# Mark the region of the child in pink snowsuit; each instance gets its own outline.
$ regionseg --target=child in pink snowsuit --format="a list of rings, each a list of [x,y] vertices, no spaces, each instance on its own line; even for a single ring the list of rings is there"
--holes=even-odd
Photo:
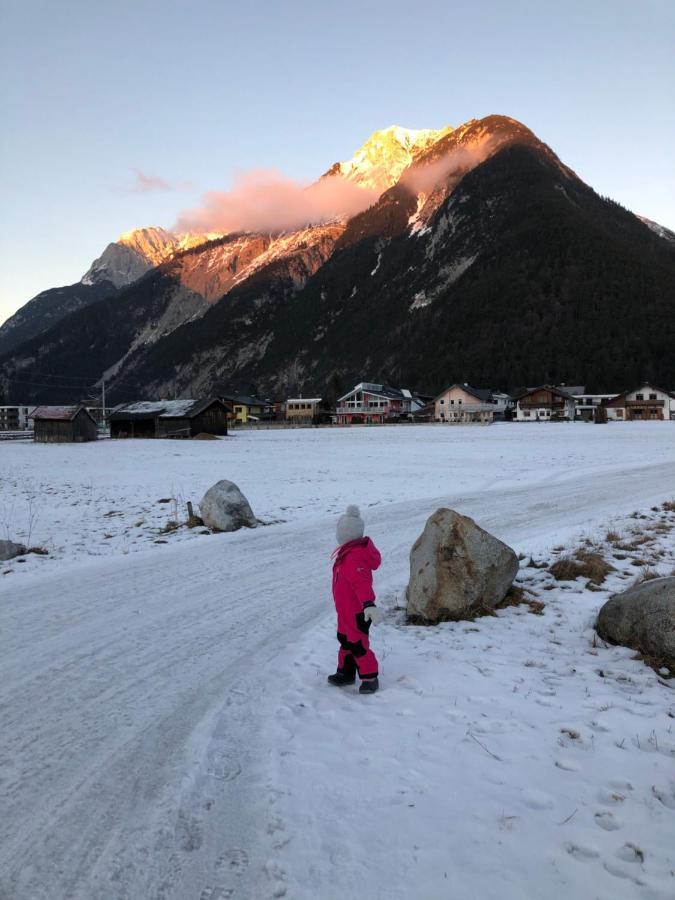
[[[360,693],[374,693],[378,688],[378,662],[369,644],[369,627],[381,621],[381,615],[375,606],[375,596],[372,585],[372,572],[380,566],[381,556],[371,539],[363,536],[364,526],[357,506],[348,506],[345,514],[338,519],[337,532],[338,547],[334,552],[332,589],[337,615],[337,638],[340,644],[337,673],[328,676],[328,682],[337,686],[354,685],[357,671],[361,680]]]

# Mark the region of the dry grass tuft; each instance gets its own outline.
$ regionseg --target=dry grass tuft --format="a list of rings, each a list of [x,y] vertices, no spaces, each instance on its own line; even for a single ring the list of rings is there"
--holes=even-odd
[[[551,565],[549,571],[558,581],[573,580],[577,578],[580,574],[578,562],[573,558],[571,554],[566,554]]]
[[[610,543],[616,543],[621,541],[621,535],[617,532],[613,530],[609,530],[606,535],[606,541]]]
[[[165,534],[170,533],[180,528],[180,523],[174,520],[169,520],[160,530],[160,534]]]
[[[609,572],[614,571],[614,567],[606,561],[602,555],[596,551],[581,549],[574,555],[569,554],[559,559],[551,566],[549,571],[558,581],[573,580],[579,577],[587,578],[592,584],[599,585],[603,583]]]
[[[196,435],[191,439],[196,440],[204,441],[208,440],[212,441],[215,440],[219,440],[218,436],[205,432],[201,432]]]
[[[530,613],[538,615],[542,615],[545,607],[544,603],[534,598],[534,594],[532,597],[525,596],[530,592],[518,585],[512,585],[506,596],[494,609],[502,609],[515,606],[527,605]]]
[[[649,535],[642,535],[642,536],[631,539],[622,543],[617,544],[617,548],[624,551],[633,552],[645,545],[653,541],[653,536]]]
[[[204,522],[202,518],[194,514],[188,518],[185,524],[189,528],[193,528],[203,526]]]
[[[671,512],[675,512],[675,500],[671,501],[667,501],[662,504],[662,509],[665,511]]]
[[[631,585],[635,586],[644,582],[661,577],[659,572],[647,565],[642,568],[642,569]]]

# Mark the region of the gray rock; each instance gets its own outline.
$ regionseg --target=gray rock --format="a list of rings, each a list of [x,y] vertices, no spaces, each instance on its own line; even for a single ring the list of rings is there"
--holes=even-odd
[[[201,518],[209,528],[219,531],[227,532],[237,530],[243,527],[255,528],[258,523],[248,502],[237,486],[232,481],[222,480],[215,484],[206,492],[199,505]]]
[[[506,595],[519,569],[516,553],[508,546],[480,527],[470,518],[449,509],[439,509],[428,519],[423,532],[413,546],[410,555],[410,579],[406,593],[408,618],[412,621],[432,624],[440,621],[472,618],[478,613],[494,608]]]
[[[6,561],[19,556],[23,555],[27,552],[27,548],[25,546],[6,540],[0,540],[0,561]]]
[[[675,577],[669,576],[646,581],[632,587],[622,593],[612,596],[600,609],[596,626],[598,634],[607,641],[635,649],[645,656],[660,660],[670,667],[675,667]]]

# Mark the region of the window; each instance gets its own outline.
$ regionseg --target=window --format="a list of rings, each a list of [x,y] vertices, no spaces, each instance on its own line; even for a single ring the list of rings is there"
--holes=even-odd
[[[529,410],[525,410],[524,412],[523,410],[523,415],[526,417],[530,417],[531,414]]]
[[[444,405],[445,404],[445,400],[443,399],[441,399],[440,402],[441,405]]]
[[[619,409],[616,410],[616,417],[619,418],[623,418],[624,416],[624,410],[619,408]]]
[[[649,396],[649,400],[656,400],[657,398],[657,397],[656,393],[650,393]]]
[[[639,401],[643,401],[644,399],[644,394],[640,393],[636,394],[636,400]]]

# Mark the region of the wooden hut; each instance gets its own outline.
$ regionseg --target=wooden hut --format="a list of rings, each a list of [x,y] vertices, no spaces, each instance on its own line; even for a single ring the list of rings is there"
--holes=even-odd
[[[72,407],[37,407],[30,416],[34,422],[34,440],[40,442],[83,442],[96,440],[98,435],[97,423],[85,407],[80,405]]]
[[[116,407],[109,416],[111,437],[192,437],[201,433],[217,435],[227,435],[228,406],[219,399],[209,398],[201,401],[187,400],[155,401],[143,401]]]

